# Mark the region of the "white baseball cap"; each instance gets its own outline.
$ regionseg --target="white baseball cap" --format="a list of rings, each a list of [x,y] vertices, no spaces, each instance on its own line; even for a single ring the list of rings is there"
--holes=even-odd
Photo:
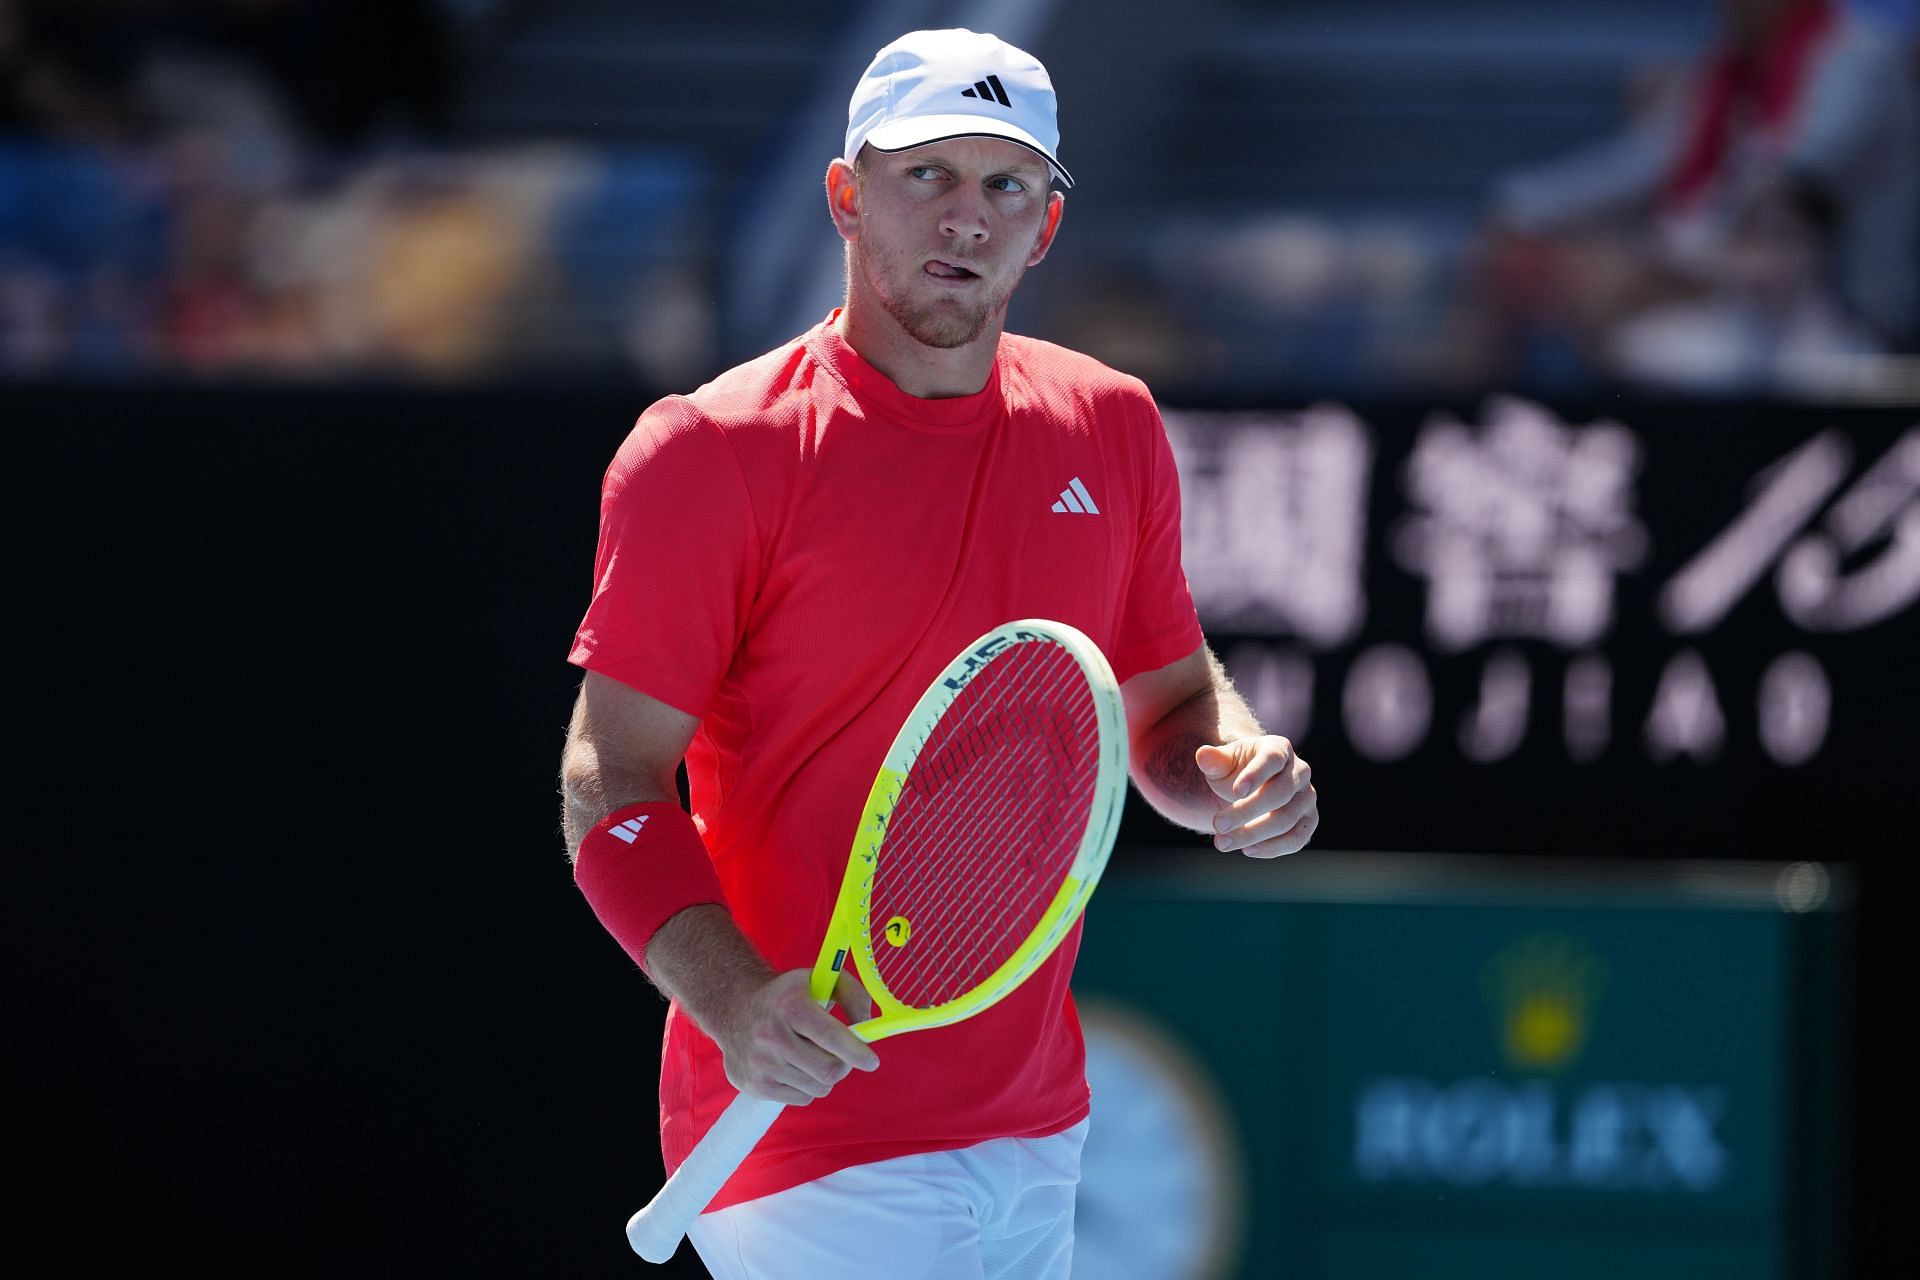
[[[853,161],[864,143],[882,152],[898,152],[949,138],[979,136],[1002,138],[1039,153],[1062,184],[1071,188],[1074,179],[1056,158],[1058,135],[1055,92],[1044,66],[1033,56],[993,36],[962,29],[912,31],[880,49],[855,88],[850,104],[844,158]]]

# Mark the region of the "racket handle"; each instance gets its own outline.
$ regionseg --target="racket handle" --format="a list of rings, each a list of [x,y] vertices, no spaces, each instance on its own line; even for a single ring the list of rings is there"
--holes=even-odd
[[[627,1223],[627,1235],[634,1252],[651,1263],[661,1263],[672,1257],[690,1226],[750,1153],[785,1108],[783,1103],[739,1094],[723,1112],[649,1204],[634,1214]]]

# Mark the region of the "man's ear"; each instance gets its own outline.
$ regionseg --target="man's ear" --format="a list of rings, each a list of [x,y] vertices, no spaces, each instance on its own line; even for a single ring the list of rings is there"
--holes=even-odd
[[[843,158],[834,158],[825,174],[825,185],[830,214],[840,235],[846,240],[850,241],[858,238],[860,208],[857,177],[851,164]]]
[[[1049,199],[1042,226],[1036,243],[1026,262],[1027,267],[1035,266],[1043,260],[1050,248],[1059,227],[1064,208],[1064,194],[1056,190],[1049,192]]]

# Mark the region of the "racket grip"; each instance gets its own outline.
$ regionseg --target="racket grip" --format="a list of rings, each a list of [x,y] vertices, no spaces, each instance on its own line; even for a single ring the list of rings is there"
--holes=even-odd
[[[783,1103],[739,1094],[723,1112],[649,1204],[634,1214],[627,1223],[627,1235],[634,1252],[651,1263],[661,1263],[672,1257],[690,1226],[750,1153],[785,1108]]]

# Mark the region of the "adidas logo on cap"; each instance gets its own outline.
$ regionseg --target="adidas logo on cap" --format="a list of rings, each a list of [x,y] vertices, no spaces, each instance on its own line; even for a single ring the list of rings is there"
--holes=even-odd
[[[1027,148],[1045,159],[1054,178],[1069,188],[1074,181],[1056,157],[1059,139],[1054,88],[1043,65],[1033,56],[991,35],[958,28],[910,32],[879,50],[851,94],[843,157],[851,163],[865,145],[879,152],[899,152],[956,137],[997,137]]]

